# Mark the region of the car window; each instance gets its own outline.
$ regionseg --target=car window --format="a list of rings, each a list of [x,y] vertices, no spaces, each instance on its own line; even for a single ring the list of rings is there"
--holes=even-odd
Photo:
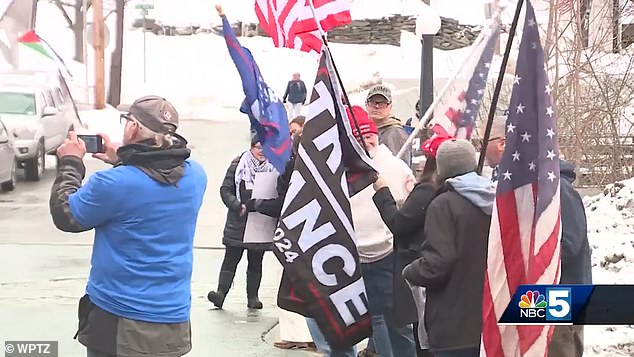
[[[34,115],[36,109],[35,102],[35,98],[33,94],[29,93],[0,92],[0,113],[6,114],[25,115]]]
[[[8,134],[4,126],[0,121],[0,140],[6,140],[8,138]]]
[[[48,91],[45,91],[46,106],[54,107],[55,105],[55,103],[52,96],[50,91],[46,90]]]
[[[56,88],[55,93],[55,98],[57,106],[60,106],[64,104],[65,102],[65,101],[64,97],[60,88]]]
[[[39,103],[36,104],[39,106],[45,107],[46,105],[46,98],[43,92],[40,92],[39,95]]]

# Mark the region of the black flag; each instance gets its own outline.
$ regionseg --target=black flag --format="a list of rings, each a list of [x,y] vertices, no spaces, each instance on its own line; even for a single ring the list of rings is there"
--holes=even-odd
[[[342,101],[341,90],[336,80],[329,52],[326,48],[322,54],[306,120],[288,190],[274,239],[274,252],[284,267],[284,276],[278,297],[278,304],[281,308],[314,318],[331,346],[337,349],[349,347],[359,342],[371,334],[371,323],[364,283],[361,274],[349,198],[375,181],[377,175],[370,160],[354,138]]]

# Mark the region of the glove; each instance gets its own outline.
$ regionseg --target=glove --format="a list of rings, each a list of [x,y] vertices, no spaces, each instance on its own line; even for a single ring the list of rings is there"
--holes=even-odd
[[[252,212],[257,211],[256,199],[252,199],[244,203],[245,207],[246,205],[247,212]]]

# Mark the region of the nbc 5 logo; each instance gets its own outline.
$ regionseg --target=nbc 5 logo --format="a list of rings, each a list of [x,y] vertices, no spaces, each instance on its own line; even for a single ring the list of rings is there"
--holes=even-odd
[[[571,288],[554,287],[552,288],[547,288],[545,293],[537,290],[529,291],[522,295],[518,304],[521,318],[551,321],[569,322],[572,320],[571,311]]]
[[[572,321],[571,300],[571,288],[547,288],[546,291],[548,306],[546,310],[546,321],[564,321],[568,322]]]

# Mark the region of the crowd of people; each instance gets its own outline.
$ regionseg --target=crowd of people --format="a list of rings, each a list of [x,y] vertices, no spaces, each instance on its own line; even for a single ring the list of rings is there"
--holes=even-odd
[[[396,155],[409,137],[402,121],[393,115],[391,89],[379,84],[369,90],[364,106],[346,106],[356,139],[365,147],[379,175],[375,183],[350,198],[357,247],[370,310],[373,333],[365,349],[334,350],[328,344],[315,320],[280,310],[281,339],[274,346],[284,349],[317,350],[329,356],[381,356],[385,357],[432,356],[479,356],[482,327],[482,300],[490,221],[495,201],[496,175],[485,177],[476,172],[478,152],[469,140],[429,135],[422,143],[424,168],[416,173],[412,168],[411,149],[398,159]],[[114,167],[94,174],[83,185],[85,145],[73,132],[58,151],[59,169],[49,200],[54,224],[63,231],[74,232],[96,229],[92,265],[85,296],[80,300],[78,338],[92,357],[147,355],[158,356],[182,356],[191,350],[191,334],[189,322],[194,228],[207,184],[205,170],[191,158],[186,140],[176,133],[179,117],[173,106],[163,98],[151,96],[139,98],[121,118],[125,123],[123,145],[119,147],[105,135],[106,153],[94,155]],[[219,191],[227,212],[222,241],[226,248],[215,290],[209,292],[208,299],[216,307],[221,309],[234,281],[236,269],[246,249],[247,260],[246,289],[248,309],[263,309],[258,293],[262,276],[262,258],[272,245],[249,241],[244,232],[250,212],[255,212],[279,219],[304,124],[300,106],[306,101],[306,88],[296,74],[283,97],[293,103],[290,125],[293,147],[291,159],[276,181],[277,198],[263,199],[252,197],[256,174],[276,172],[263,153],[260,139],[254,134],[249,147],[231,161]],[[591,284],[590,253],[585,226],[585,212],[579,195],[573,187],[574,167],[563,160],[561,166],[562,284]],[[577,326],[558,326],[549,347],[549,357],[583,355],[583,330]],[[505,119],[497,117],[485,152],[487,165],[496,169],[505,150]],[[139,268],[148,263],[158,267],[150,271]],[[133,194],[137,200],[125,199]]]

